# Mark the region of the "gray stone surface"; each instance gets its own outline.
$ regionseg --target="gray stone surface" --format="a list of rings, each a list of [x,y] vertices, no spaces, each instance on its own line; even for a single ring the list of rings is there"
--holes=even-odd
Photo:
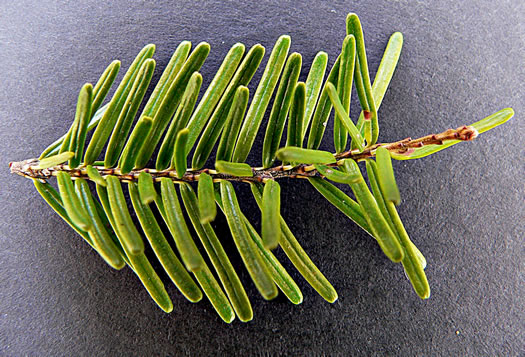
[[[0,3],[0,172],[2,213],[0,221],[0,355],[86,355],[341,355],[498,355],[515,356],[524,354],[524,197],[523,192],[524,160],[525,6],[524,1],[423,1],[289,2],[157,1],[153,2],[101,1],[63,2],[25,0]],[[394,162],[403,200],[399,211],[410,235],[427,258],[432,297],[421,302],[412,291],[400,266],[391,264],[369,237],[324,200],[305,182],[282,183],[283,214],[307,251],[336,288],[340,298],[335,304],[327,304],[308,286],[282,254],[276,252],[304,292],[304,303],[295,307],[281,296],[270,303],[259,297],[231,243],[223,217],[215,224],[252,299],[255,315],[253,322],[224,325],[206,301],[194,305],[186,301],[163,276],[174,304],[174,313],[166,314],[156,307],[130,271],[113,272],[37,195],[30,181],[8,174],[7,162],[36,156],[68,128],[73,117],[77,93],[84,81],[94,82],[110,60],[121,59],[125,68],[144,44],[157,43],[156,61],[162,69],[180,40],[208,41],[213,49],[202,71],[206,86],[230,46],[238,41],[250,46],[260,41],[269,51],[279,34],[292,35],[292,50],[303,53],[304,68],[308,68],[317,50],[327,51],[332,64],[343,40],[346,14],[351,11],[358,13],[363,23],[371,71],[374,75],[390,33],[402,31],[406,40],[398,69],[380,110],[381,137],[383,141],[419,136],[474,122],[504,107],[513,107],[517,114],[510,122],[469,142],[417,161]],[[258,224],[258,212],[247,188],[239,188],[239,195],[250,219]],[[258,163],[263,138],[259,135],[251,162]],[[330,150],[331,123],[322,146]],[[354,93],[352,116],[356,117],[359,107]]]

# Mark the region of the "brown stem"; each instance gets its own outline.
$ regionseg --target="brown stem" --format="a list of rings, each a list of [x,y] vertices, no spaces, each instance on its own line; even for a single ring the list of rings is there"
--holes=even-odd
[[[100,166],[93,166],[103,176],[112,175],[117,176],[122,182],[137,181],[141,171],[149,172],[157,182],[164,177],[169,177],[175,182],[189,182],[198,181],[200,174],[204,172],[210,174],[215,181],[223,180],[245,182],[264,182],[271,179],[290,178],[304,178],[321,176],[313,165],[301,164],[296,166],[282,165],[271,168],[252,168],[253,177],[241,177],[220,173],[215,170],[205,169],[193,171],[188,170],[182,178],[177,178],[175,170],[171,169],[159,171],[154,169],[148,169],[134,170],[127,174],[122,174],[118,168],[107,168]],[[411,149],[429,145],[441,145],[446,141],[455,140],[466,141],[473,140],[477,135],[476,129],[469,126],[463,126],[456,129],[450,129],[438,134],[428,135],[414,140],[408,138],[392,143],[377,144],[367,147],[364,151],[350,150],[336,155],[337,162],[334,166],[342,165],[342,159],[353,159],[357,161],[375,156],[375,151],[380,145],[395,153],[404,153]],[[18,162],[10,162],[11,172],[32,179],[47,180],[60,171],[68,172],[73,179],[78,178],[89,179],[85,167],[71,168],[65,163],[44,169],[39,169],[39,159],[31,159]]]

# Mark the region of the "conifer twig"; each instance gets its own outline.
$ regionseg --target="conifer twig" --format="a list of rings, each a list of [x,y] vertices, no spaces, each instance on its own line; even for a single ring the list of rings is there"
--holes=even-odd
[[[102,166],[93,166],[102,177],[113,175],[123,182],[137,182],[140,172],[150,173],[156,182],[162,178],[169,177],[175,182],[193,182],[198,181],[201,173],[208,173],[214,181],[224,180],[231,181],[256,182],[264,182],[269,179],[294,178],[304,178],[320,176],[314,165],[298,164],[300,165],[281,165],[270,168],[252,167],[253,177],[237,176],[221,173],[211,169],[189,170],[179,179],[174,169],[158,170],[146,168],[132,171],[123,175],[118,168],[106,168]],[[336,155],[336,160],[347,159],[361,160],[375,156],[376,149],[381,146],[394,153],[401,154],[409,153],[412,149],[429,145],[441,145],[445,142],[452,140],[469,141],[475,139],[479,133],[473,126],[463,126],[456,129],[449,129],[441,133],[428,135],[417,139],[408,138],[391,143],[381,143],[370,146],[361,152],[352,149]],[[70,168],[66,163],[43,169],[39,168],[40,161],[36,158],[17,162],[10,162],[11,172],[32,179],[47,180],[61,171],[68,172],[73,179],[90,179],[85,167]],[[335,165],[340,166],[342,161],[338,161]]]

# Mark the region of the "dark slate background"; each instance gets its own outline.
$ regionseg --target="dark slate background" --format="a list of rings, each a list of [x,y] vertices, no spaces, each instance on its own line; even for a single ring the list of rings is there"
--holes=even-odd
[[[525,3],[521,1],[367,1],[320,3],[271,1],[267,2],[228,2],[112,1],[110,6],[100,1],[65,2],[29,1],[1,1],[0,14],[0,172],[2,213],[0,221],[0,354],[7,356],[32,355],[260,355],[452,355],[524,355],[524,339],[524,163]],[[219,218],[216,223],[252,299],[256,319],[249,323],[223,324],[206,301],[194,305],[188,302],[167,282],[167,290],[173,298],[174,312],[168,315],[158,309],[130,271],[113,272],[36,194],[30,181],[8,174],[8,162],[36,156],[68,128],[73,117],[78,90],[85,81],[94,82],[110,60],[121,59],[125,69],[142,46],[151,42],[157,44],[156,60],[162,69],[180,40],[208,41],[213,49],[202,71],[206,87],[230,46],[238,41],[250,46],[260,41],[269,50],[280,34],[291,34],[293,51],[301,52],[306,70],[319,49],[328,52],[332,65],[344,37],[346,13],[357,12],[362,20],[372,76],[375,72],[390,34],[400,30],[405,35],[405,44],[398,68],[380,111],[382,141],[419,136],[471,123],[505,107],[513,107],[517,115],[508,123],[467,144],[459,145],[423,160],[394,163],[403,199],[399,212],[412,238],[429,260],[427,272],[432,289],[431,299],[421,302],[411,290],[400,266],[391,264],[381,253],[376,244],[304,182],[283,182],[283,214],[307,251],[337,289],[340,299],[332,305],[322,300],[283,258],[283,262],[304,292],[304,303],[295,307],[282,296],[269,303],[259,298],[225,232],[225,219]],[[258,225],[258,211],[246,188],[238,190],[249,218]],[[330,150],[331,126],[323,147]],[[257,164],[260,148],[249,159]],[[359,113],[354,94],[353,118]],[[259,136],[256,147],[263,145]]]

